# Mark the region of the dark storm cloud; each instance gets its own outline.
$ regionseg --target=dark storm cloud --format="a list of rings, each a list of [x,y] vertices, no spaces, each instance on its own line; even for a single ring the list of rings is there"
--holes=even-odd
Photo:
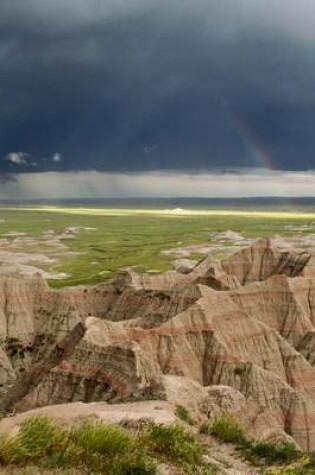
[[[44,2],[40,0],[2,0],[0,4],[0,157],[1,173],[28,172],[40,171],[91,170],[123,171],[181,169],[195,170],[263,166],[255,149],[258,144],[275,168],[290,170],[314,169],[315,73],[315,8],[313,0],[224,0],[167,0],[85,0]],[[23,149],[31,159],[22,164],[11,162],[4,157]]]

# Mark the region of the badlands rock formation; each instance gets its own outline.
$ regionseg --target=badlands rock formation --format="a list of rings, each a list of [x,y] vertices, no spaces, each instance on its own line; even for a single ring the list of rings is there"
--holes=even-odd
[[[172,271],[156,275],[138,275],[131,268],[109,283],[93,287],[75,287],[57,291],[50,289],[41,277],[24,278],[4,277],[0,280],[0,409],[21,411],[40,406],[73,402],[109,401],[113,402],[142,399],[164,399],[189,406],[199,417],[213,417],[222,412],[234,412],[256,437],[292,439],[305,451],[315,451],[315,275],[314,258],[308,253],[274,248],[270,240],[264,239],[221,262],[208,256],[185,274]]]

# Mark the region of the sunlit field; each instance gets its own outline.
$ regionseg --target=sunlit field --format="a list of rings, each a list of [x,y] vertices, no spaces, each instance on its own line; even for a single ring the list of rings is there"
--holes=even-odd
[[[78,207],[72,208],[68,207],[46,206],[41,207],[15,208],[9,208],[13,211],[22,210],[47,212],[77,215],[100,216],[143,216],[179,217],[186,216],[191,217],[196,216],[223,217],[221,216],[248,217],[256,218],[258,217],[274,219],[278,218],[282,219],[313,220],[315,219],[315,212],[303,211],[279,211],[251,210],[207,209],[194,210],[178,208],[170,209],[125,209],[93,208],[84,208]]]
[[[50,285],[58,287],[83,283],[95,283],[103,281],[113,276],[123,267],[133,266],[139,271],[164,271],[172,268],[173,256],[162,254],[167,250],[191,245],[212,244],[216,239],[216,234],[230,230],[237,232],[248,238],[280,235],[285,236],[315,232],[315,212],[303,211],[299,212],[263,210],[193,210],[174,209],[170,210],[160,209],[123,209],[56,207],[15,208],[0,208],[0,234],[2,238],[9,233],[6,239],[13,240],[12,233],[24,233],[28,236],[39,236],[52,231],[61,235],[66,227],[77,227],[82,229],[70,239],[61,239],[70,251],[78,253],[52,267],[55,271],[67,273],[69,277],[62,280],[51,280]],[[192,257],[197,258],[202,257],[196,252]]]

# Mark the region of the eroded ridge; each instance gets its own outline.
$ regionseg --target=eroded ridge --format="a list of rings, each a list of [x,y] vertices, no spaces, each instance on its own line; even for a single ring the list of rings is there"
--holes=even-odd
[[[120,401],[145,398],[164,399],[188,405],[197,412],[211,416],[226,410],[235,412],[253,435],[267,437],[274,435],[293,439],[304,450],[315,450],[315,281],[314,256],[306,252],[279,249],[268,239],[264,239],[220,262],[208,255],[186,274],[172,271],[156,275],[138,275],[130,268],[109,283],[93,287],[79,286],[58,291],[50,289],[40,275],[30,278],[4,277],[0,279],[0,391],[2,410],[26,410],[34,407],[78,401]]]

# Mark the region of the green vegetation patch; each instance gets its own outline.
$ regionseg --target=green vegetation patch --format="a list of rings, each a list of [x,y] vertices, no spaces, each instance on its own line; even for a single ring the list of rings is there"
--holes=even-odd
[[[179,425],[171,426],[151,424],[142,426],[137,433],[129,432],[121,427],[109,425],[97,420],[87,420],[82,424],[70,429],[63,428],[55,425],[46,417],[37,416],[25,419],[16,435],[2,434],[0,444],[0,465],[7,467],[21,467],[29,465],[46,469],[60,469],[69,470],[75,468],[81,473],[116,475],[156,475],[159,462],[167,463],[176,466],[186,474],[197,475],[215,475],[215,470],[203,462],[204,447],[198,440],[196,436],[189,432]]]
[[[291,466],[283,468],[276,468],[268,469],[265,473],[264,475],[315,475],[315,469],[308,469],[306,465],[302,463],[300,466]]]
[[[200,429],[200,433],[214,436],[215,437],[222,442],[229,443],[240,444],[247,444],[247,438],[245,432],[243,428],[236,420],[231,414],[226,414],[216,418],[213,422],[205,422],[201,425]]]
[[[185,406],[181,405],[177,405],[175,409],[175,415],[184,422],[185,422],[188,424],[193,426],[195,423],[195,422],[189,411]]]
[[[174,425],[168,426],[161,424],[152,424],[147,430],[142,439],[144,446],[148,448],[149,452],[162,458],[166,457],[167,459],[177,463],[182,463],[192,465],[202,465],[202,457],[204,450],[202,446],[194,435],[188,432],[181,425]]]
[[[299,459],[300,455],[294,444],[289,442],[277,443],[266,441],[258,440],[248,437],[244,429],[231,414],[225,414],[218,417],[212,422],[205,421],[200,428],[200,433],[213,436],[222,442],[235,444],[249,462],[255,465],[268,464],[266,465],[279,464],[288,464]]]
[[[293,443],[288,442],[284,442],[280,444],[264,441],[258,441],[250,440],[245,448],[246,451],[252,456],[256,456],[263,459],[267,460],[269,464],[276,463],[289,463],[297,459],[298,453]]]
[[[162,253],[166,250],[194,245],[215,243],[214,234],[231,230],[241,233],[245,238],[265,237],[278,234],[283,236],[296,234],[299,226],[312,226],[315,220],[315,214],[302,213],[246,211],[208,210],[195,211],[179,214],[167,213],[163,210],[134,210],[63,208],[0,208],[0,237],[13,231],[31,236],[38,237],[52,230],[58,235],[63,233],[66,227],[76,227],[81,228],[78,234],[73,235],[72,239],[64,239],[64,243],[72,254],[59,264],[54,266],[52,270],[69,274],[68,278],[60,280],[51,280],[50,285],[54,287],[82,284],[95,284],[112,277],[123,267],[134,266],[139,272],[154,270],[161,272],[172,268],[173,257]],[[38,252],[45,253],[41,245]],[[198,256],[198,249],[191,256]],[[36,247],[31,251],[36,253]]]

